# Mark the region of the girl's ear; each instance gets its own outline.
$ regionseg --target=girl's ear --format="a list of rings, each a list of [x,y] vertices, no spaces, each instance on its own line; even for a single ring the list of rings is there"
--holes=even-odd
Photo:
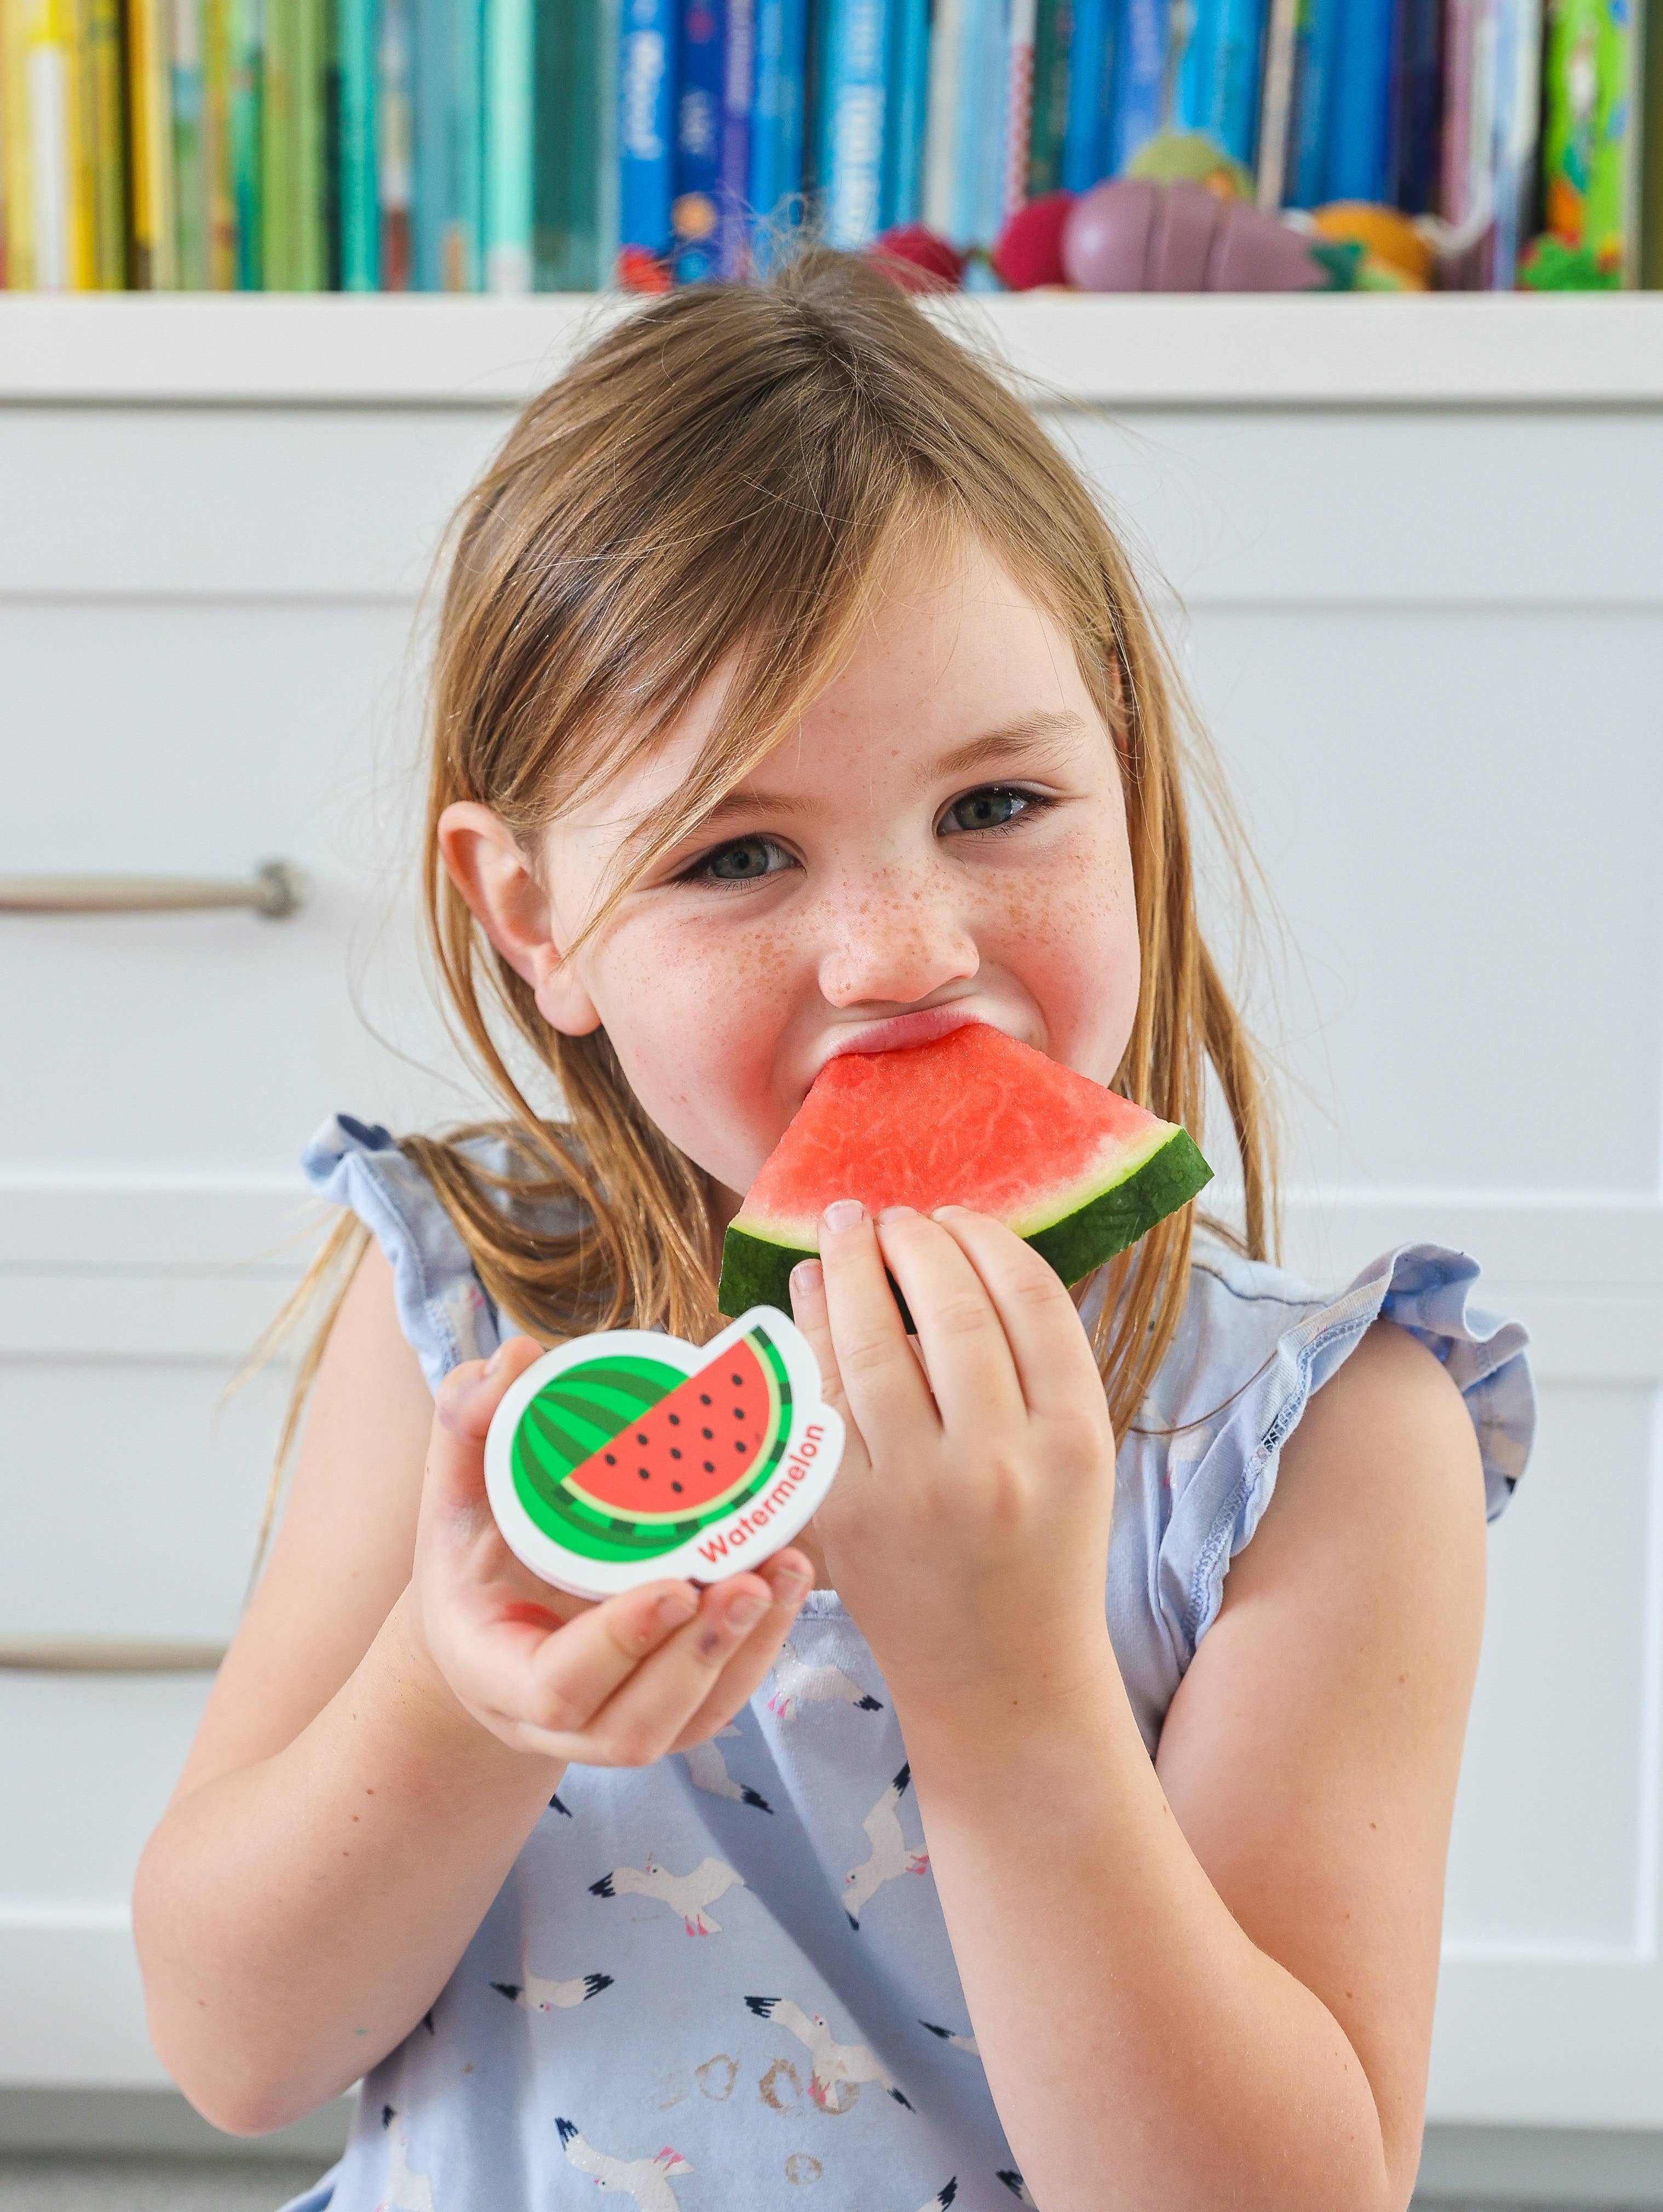
[[[496,951],[533,989],[539,1010],[552,1027],[571,1036],[590,1033],[600,1026],[600,1016],[571,964],[563,959],[551,902],[515,836],[501,817],[480,803],[454,802],[442,811],[437,827],[438,842],[446,869]]]

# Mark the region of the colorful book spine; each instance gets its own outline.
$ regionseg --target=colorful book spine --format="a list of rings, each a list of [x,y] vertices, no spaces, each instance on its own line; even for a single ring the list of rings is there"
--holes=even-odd
[[[1179,67],[1176,121],[1181,129],[1203,133],[1237,160],[1250,167],[1254,161],[1260,101],[1260,67],[1265,33],[1264,0],[1197,0],[1192,23]]]
[[[290,113],[293,140],[290,180],[293,201],[291,218],[293,246],[292,284],[295,290],[314,292],[326,289],[329,261],[326,228],[327,191],[325,108],[328,61],[327,0],[292,0],[295,13],[294,54],[294,98]]]
[[[203,0],[202,26],[203,69],[202,125],[206,282],[210,289],[235,289],[237,283],[236,214],[232,115],[234,95],[234,32],[232,0]]]
[[[527,42],[521,70],[504,106],[496,85],[488,76],[488,47],[511,46],[515,26],[492,0],[451,0],[451,55],[448,79],[447,149],[448,166],[441,232],[441,283],[447,292],[480,291],[485,266],[488,141],[504,161],[511,160],[514,125],[521,108],[527,115],[526,139],[525,283],[517,289],[530,288],[529,117],[534,95],[528,0],[522,0]]]
[[[755,30],[756,68],[748,196],[753,213],[762,225],[791,227],[798,218],[803,176],[803,130],[807,26],[807,0],[758,0]],[[765,231],[758,248],[766,259]]]
[[[1317,206],[1326,198],[1333,79],[1341,21],[1341,0],[1301,0],[1296,44],[1286,197],[1288,204],[1304,209]]]
[[[267,0],[262,60],[261,204],[263,289],[287,292],[295,289],[294,205],[295,0]]]
[[[33,284],[39,290],[79,289],[90,270],[90,210],[82,204],[77,156],[77,102],[71,19],[64,0],[31,0],[26,13],[23,92],[29,167],[28,201],[32,226]]]
[[[128,0],[128,107],[132,190],[130,283],[137,289],[174,289],[177,284],[176,239],[171,150],[171,104],[169,93],[168,21],[166,0]]]
[[[1346,0],[1335,41],[1331,74],[1328,131],[1323,198],[1380,203],[1386,197],[1394,0]]]
[[[754,0],[726,0],[722,136],[717,186],[718,223],[716,252],[718,273],[725,281],[744,281],[751,269],[751,228],[749,202],[750,153],[755,78],[755,35]]]
[[[948,235],[953,217],[964,35],[964,0],[935,0],[931,36],[930,70],[923,191],[923,222],[941,235]]]
[[[1266,212],[1281,208],[1286,190],[1292,125],[1300,0],[1270,0],[1262,70],[1258,121],[1254,155],[1255,204]]]
[[[207,183],[204,143],[203,0],[172,0],[169,90],[178,282],[183,290],[205,289],[209,282]]]
[[[878,233],[883,175],[889,0],[829,0],[825,35],[825,69],[820,89],[820,155],[817,166],[827,243],[848,250],[861,250]]]
[[[1072,24],[1072,0],[1038,0],[1035,16],[1033,80],[1028,155],[1027,197],[1033,198],[1056,191],[1061,185],[1069,108],[1069,57]]]
[[[1641,100],[1642,193],[1640,216],[1641,283],[1648,289],[1663,289],[1663,25],[1654,20],[1643,41],[1643,96]]]
[[[8,289],[29,289],[34,286],[33,232],[30,205],[30,158],[28,130],[26,0],[0,0],[0,173],[3,174],[5,232],[5,282]]]
[[[1544,83],[1543,159],[1544,197],[1548,228],[1565,244],[1589,253],[1599,272],[1633,283],[1637,263],[1638,152],[1636,113],[1640,80],[1636,12],[1625,0],[1559,0],[1550,18]]]
[[[528,294],[533,283],[533,187],[534,19],[532,0],[487,0],[485,21],[485,149],[484,281],[487,290],[498,294]]]
[[[449,0],[413,0],[411,13],[413,36],[411,135],[411,288],[418,291],[435,292],[443,289],[443,233],[451,172],[448,147],[450,112],[449,81],[452,53]]]
[[[609,279],[615,247],[607,236],[601,196],[604,181],[617,167],[600,135],[616,108],[606,76],[609,58],[618,52],[617,29],[599,0],[539,0],[535,21],[533,237],[533,280],[537,290],[595,290]]]
[[[1541,14],[1535,0],[1501,0],[1496,64],[1497,90],[1493,165],[1495,215],[1489,273],[1490,289],[1512,291],[1517,283],[1520,253],[1532,235],[1537,196],[1541,79]]]
[[[1083,191],[1112,173],[1116,15],[1112,0],[1074,0],[1069,67],[1069,104],[1062,161],[1062,187],[1075,192]]]
[[[680,24],[679,64],[676,108],[674,193],[671,211],[674,246],[673,271],[679,283],[710,281],[717,274],[719,213],[717,198],[720,173],[722,107],[725,76],[723,52],[724,10],[720,0],[683,0]]]
[[[377,183],[378,97],[375,0],[338,0],[336,33],[338,80],[338,126],[339,280],[342,289],[356,292],[376,290],[380,281],[380,231]]]
[[[264,0],[231,0],[230,30],[232,57],[230,121],[232,191],[235,214],[236,286],[244,291],[264,288]]]
[[[1033,109],[1035,26],[1035,0],[1008,0],[1002,199],[1006,217],[1024,204],[1027,195],[1027,169]]]
[[[1437,205],[1442,106],[1442,0],[1398,0],[1390,99],[1386,195],[1389,203],[1411,216],[1434,212]]]
[[[618,217],[620,271],[630,281],[647,281],[669,251],[675,155],[677,56],[679,0],[624,0],[618,73]]]
[[[413,279],[414,22],[411,0],[381,0],[381,19],[377,46],[377,167],[380,218],[380,269],[382,290],[404,291],[411,289]]]
[[[71,0],[76,118],[77,201],[83,225],[82,280],[87,289],[119,289],[125,283],[125,168],[120,69],[119,0]]]
[[[1008,0],[965,0],[962,21],[952,222],[947,235],[961,250],[979,251],[966,272],[966,289],[987,289],[993,282],[984,256],[998,238],[1005,216],[1005,165],[999,155],[1006,144],[1007,76],[1009,55]]]
[[[1443,131],[1441,210],[1446,220],[1470,234],[1459,250],[1444,256],[1440,278],[1446,289],[1486,289],[1489,280],[1495,209],[1493,174],[1496,0],[1447,0],[1445,21],[1446,100]]]
[[[883,179],[879,219],[880,230],[916,222],[920,219],[929,88],[929,0],[891,0]]]
[[[1121,173],[1143,144],[1172,120],[1174,91],[1169,65],[1171,33],[1170,0],[1126,0],[1116,58],[1111,147],[1113,173]]]

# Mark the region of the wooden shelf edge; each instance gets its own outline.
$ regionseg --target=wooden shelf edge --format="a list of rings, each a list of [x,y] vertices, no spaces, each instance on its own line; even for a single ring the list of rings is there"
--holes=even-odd
[[[1037,294],[953,297],[935,309],[1059,403],[1127,409],[1351,406],[1372,408],[1654,406],[1663,404],[1663,295],[1351,296],[1178,295],[1126,298]],[[612,295],[543,295],[519,299],[327,295],[0,294],[0,404],[516,407],[632,302]]]

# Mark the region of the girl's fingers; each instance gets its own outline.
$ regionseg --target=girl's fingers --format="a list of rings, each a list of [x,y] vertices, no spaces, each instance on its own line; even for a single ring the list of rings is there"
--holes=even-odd
[[[451,1540],[465,1542],[491,1520],[485,1489],[484,1445],[490,1421],[509,1386],[542,1352],[543,1347],[529,1336],[509,1339],[486,1362],[467,1362],[446,1375],[437,1393],[423,1486],[423,1514],[430,1507],[439,1532]]]
[[[589,1607],[566,1621],[535,1605],[503,1607],[492,1628],[472,1643],[470,1688],[481,1705],[555,1734],[581,1732],[624,1681],[698,1613],[699,1595],[688,1583],[666,1580]],[[544,1613],[541,1625],[531,1616]]]
[[[911,1352],[895,1300],[886,1279],[885,1263],[873,1223],[858,1200],[834,1201],[823,1214],[819,1235],[820,1261],[828,1330],[840,1387],[856,1424],[866,1437],[923,1420],[936,1427],[935,1413],[926,1382]]]
[[[1101,1402],[1102,1383],[1090,1343],[1068,1289],[1040,1255],[994,1218],[960,1206],[940,1208],[931,1219],[953,1241],[974,1268],[996,1313],[1026,1406],[1036,1414],[1045,1415],[1076,1407],[1083,1391],[1088,1401]]]
[[[669,1747],[674,1751],[705,1738],[723,1724],[753,1695],[775,1661],[813,1581],[813,1569],[803,1553],[788,1549],[764,1563],[759,1571],[773,1595],[769,1611],[734,1654],[718,1680],[687,1720]]]
[[[1023,1395],[999,1313],[968,1254],[941,1225],[907,1207],[887,1208],[876,1224],[881,1255],[899,1283],[914,1321],[932,1389],[945,1428],[962,1437],[1020,1419],[1025,1413]]]

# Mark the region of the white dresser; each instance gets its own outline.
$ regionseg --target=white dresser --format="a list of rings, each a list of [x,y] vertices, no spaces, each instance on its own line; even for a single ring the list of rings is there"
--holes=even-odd
[[[1411,1235],[1468,1246],[1535,1333],[1543,1425],[1536,1467],[1494,1539],[1490,1620],[1454,1848],[1431,2111],[1441,2121],[1663,2129],[1663,1965],[1659,1957],[1663,1686],[1663,300],[1360,300],[994,302],[986,326],[1068,404],[1099,402],[1119,423],[1059,414],[1187,604],[1186,661],[1281,906],[1289,950],[1278,989],[1293,1109],[1291,1257],[1330,1279]],[[220,1391],[305,1251],[296,1149],[333,1107],[406,1127],[469,1110],[416,971],[405,858],[420,671],[416,604],[444,516],[527,394],[600,308],[566,301],[36,300],[0,299],[0,873],[241,878],[271,859],[299,871],[303,903],[282,921],[246,910],[0,917],[0,1641],[222,1642],[235,1623],[257,1526],[280,1377],[218,1407]],[[0,1670],[0,2084],[156,2083],[125,1914],[132,1864],[186,1751],[205,1675]]]

